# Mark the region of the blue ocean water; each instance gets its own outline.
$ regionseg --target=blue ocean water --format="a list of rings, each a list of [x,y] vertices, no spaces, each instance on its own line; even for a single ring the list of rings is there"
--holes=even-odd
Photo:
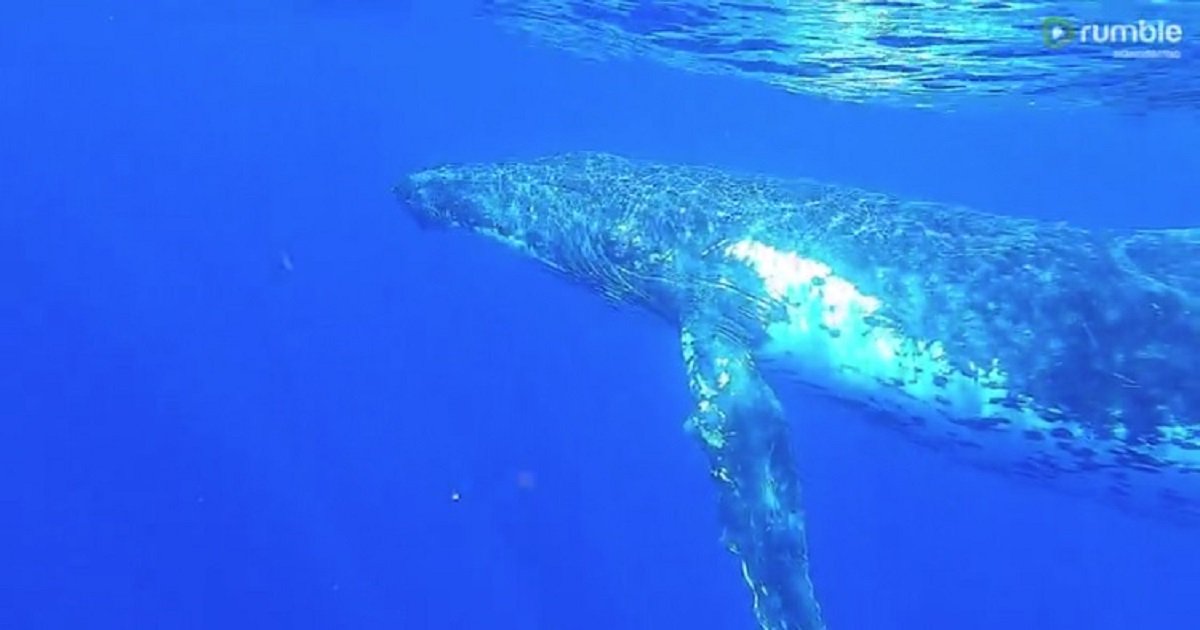
[[[1200,225],[1200,128],[1192,107],[1133,113],[1103,108],[1052,110],[1004,106],[945,111],[848,103],[791,93],[740,77],[694,74],[645,59],[587,60],[500,28],[465,4],[421,2],[263,2],[248,5],[175,3],[0,9],[0,366],[0,628],[747,628],[753,616],[735,561],[717,542],[715,501],[702,456],[681,428],[689,403],[674,330],[645,313],[619,309],[491,245],[458,234],[423,234],[401,214],[388,189],[404,171],[443,162],[519,158],[581,149],[818,178],[1005,213],[1100,227]],[[1200,616],[1200,546],[1193,531],[1121,513],[945,462],[817,398],[785,401],[819,428],[799,436],[816,581],[830,625],[836,628],[1190,628]]]

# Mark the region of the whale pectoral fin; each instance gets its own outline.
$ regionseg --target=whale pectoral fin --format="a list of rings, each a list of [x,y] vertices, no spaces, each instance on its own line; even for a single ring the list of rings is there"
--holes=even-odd
[[[809,574],[805,519],[801,504],[801,488],[794,462],[785,419],[776,395],[759,374],[746,347],[713,325],[703,322],[691,322],[682,330],[682,349],[696,406],[686,424],[708,455],[711,474],[718,485],[724,544],[741,559],[744,578],[752,591],[754,607],[760,627],[766,630],[816,630],[825,628]]]

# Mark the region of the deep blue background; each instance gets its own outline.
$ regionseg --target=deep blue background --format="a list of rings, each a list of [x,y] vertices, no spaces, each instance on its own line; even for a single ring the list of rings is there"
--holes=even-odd
[[[688,75],[641,63],[588,63],[505,34],[458,6],[373,2],[150,7],[133,2],[96,8],[0,8],[0,524],[0,628],[747,628],[751,618],[736,564],[718,545],[714,503],[701,456],[680,429],[688,404],[673,330],[643,313],[617,310],[502,250],[460,235],[419,233],[396,208],[388,189],[399,173],[441,161],[521,157],[588,148],[817,177],[919,197],[1095,226],[1200,224],[1200,127],[1180,116],[1123,117],[1101,113],[1033,113],[1013,104],[948,114],[880,109],[816,101],[739,80]],[[1191,628],[1199,614],[1200,545],[1195,534],[950,465],[817,400],[790,398],[804,456],[816,578],[834,628]]]

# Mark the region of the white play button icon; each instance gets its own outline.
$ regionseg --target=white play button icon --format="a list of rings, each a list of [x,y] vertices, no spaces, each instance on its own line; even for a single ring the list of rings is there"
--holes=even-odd
[[[1058,48],[1063,46],[1070,42],[1074,37],[1075,29],[1070,20],[1063,18],[1051,17],[1044,20],[1042,24],[1042,28],[1043,38],[1046,45],[1053,48]]]

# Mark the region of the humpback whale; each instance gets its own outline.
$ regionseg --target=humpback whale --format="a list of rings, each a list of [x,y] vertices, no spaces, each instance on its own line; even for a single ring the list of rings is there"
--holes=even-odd
[[[663,164],[600,153],[569,153],[529,161],[446,165],[408,174],[394,189],[401,203],[423,226],[463,228],[497,240],[619,303],[650,309],[679,330],[684,372],[695,406],[684,424],[704,451],[718,492],[723,544],[740,559],[759,627],[772,630],[825,628],[810,576],[800,479],[778,390],[787,386],[812,390],[860,408],[863,416],[919,443],[981,466],[1102,498],[1122,508],[1189,522],[1200,521],[1200,229],[1096,231],[895,196],[817,181],[728,172],[705,166]]]

